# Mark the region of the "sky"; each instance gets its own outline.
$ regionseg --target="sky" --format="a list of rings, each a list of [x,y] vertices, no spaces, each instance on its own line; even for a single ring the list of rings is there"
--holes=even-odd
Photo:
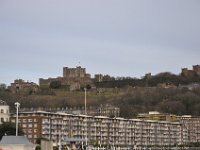
[[[140,78],[150,72],[154,75],[163,72],[170,72],[175,74],[179,74],[182,68],[192,69],[192,65],[200,64],[200,0],[19,0],[15,1],[9,0],[0,0],[0,83],[4,83],[8,85],[16,79],[22,79],[26,81],[38,83],[38,78],[45,78],[62,76],[62,68],[67,67],[74,68],[81,65],[89,73],[93,76],[100,73],[105,75],[108,74],[115,77],[133,77]]]

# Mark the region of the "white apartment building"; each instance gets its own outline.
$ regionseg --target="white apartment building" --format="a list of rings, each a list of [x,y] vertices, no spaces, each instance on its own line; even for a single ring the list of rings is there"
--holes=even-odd
[[[187,130],[187,135],[188,141],[193,143],[194,142],[200,142],[200,117],[196,117],[188,115],[183,115],[185,116],[180,116],[178,117],[180,121],[180,122],[183,126],[183,128]]]
[[[94,144],[116,146],[120,146],[124,145],[129,146],[156,146],[154,145],[163,146],[170,146],[182,144],[188,142],[187,130],[182,125],[180,122],[155,121],[136,119],[112,118],[101,116],[95,116],[75,115],[63,113],[55,113],[40,111],[34,112],[19,112],[19,123],[30,140],[35,143],[35,140],[39,137],[43,137],[53,141],[54,145],[58,144],[59,140],[60,140],[62,144],[66,144],[66,138],[78,138],[86,141],[90,144]],[[15,114],[12,118],[12,121],[15,121]]]
[[[2,122],[8,122],[10,119],[9,107],[6,103],[6,102],[0,99],[0,124],[2,124]]]

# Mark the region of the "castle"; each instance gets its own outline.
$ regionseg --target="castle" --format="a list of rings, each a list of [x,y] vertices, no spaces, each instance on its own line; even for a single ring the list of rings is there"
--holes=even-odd
[[[73,78],[77,77],[78,78],[82,78],[89,77],[90,79],[90,74],[86,74],[86,69],[85,68],[81,68],[79,65],[78,67],[74,68],[63,67],[63,77],[66,78]]]
[[[78,67],[74,68],[63,67],[63,77],[51,78],[46,79],[40,78],[39,80],[39,84],[40,86],[44,85],[48,85],[49,86],[51,82],[55,81],[59,81],[63,84],[65,85],[69,85],[70,86],[70,90],[79,89],[82,84],[87,85],[85,84],[90,84],[92,83],[91,76],[91,75],[86,73],[86,69],[85,68],[81,68],[79,65]]]
[[[193,70],[188,70],[188,68],[182,68],[182,70],[181,74],[186,77],[200,76],[200,65],[194,65],[193,68]]]
[[[64,85],[68,85],[70,88],[70,90],[80,89],[82,84],[84,86],[89,85],[93,85],[94,81],[101,82],[99,81],[109,80],[112,78],[108,75],[96,74],[95,73],[94,78],[91,78],[91,75],[87,73],[86,74],[86,69],[81,67],[82,66],[76,66],[78,67],[74,68],[63,67],[63,77],[51,78],[46,79],[40,78],[39,81],[39,85],[42,86],[49,86],[51,82],[55,81],[59,81]]]
[[[17,79],[13,81],[15,82],[10,84],[12,85],[8,86],[8,88],[12,93],[16,93],[20,91],[20,90],[25,91],[30,91],[34,92],[37,91],[38,87],[38,85],[36,83],[32,82],[25,81],[21,79]]]

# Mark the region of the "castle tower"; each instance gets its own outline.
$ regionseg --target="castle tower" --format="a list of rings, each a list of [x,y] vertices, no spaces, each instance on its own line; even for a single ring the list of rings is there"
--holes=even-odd
[[[188,69],[186,68],[182,68],[182,70],[181,74],[186,77],[187,75],[188,77]]]
[[[85,68],[81,68],[81,66],[77,66],[79,67],[73,68],[63,67],[63,77],[70,78],[76,78],[76,77],[80,78],[84,78],[86,75],[86,69]]]
[[[194,65],[193,68],[194,73],[198,75],[199,77],[200,75],[200,65]]]

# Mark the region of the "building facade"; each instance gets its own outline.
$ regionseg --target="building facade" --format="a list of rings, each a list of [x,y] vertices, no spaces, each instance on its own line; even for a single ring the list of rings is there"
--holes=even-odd
[[[186,116],[179,116],[178,118],[180,122],[187,131],[188,141],[192,143],[199,142],[200,142],[200,117],[193,117],[189,115],[184,115]]]
[[[138,119],[126,119],[117,117],[113,118],[106,117],[102,116],[95,116],[75,115],[63,113],[55,113],[40,111],[35,112],[19,112],[19,123],[28,138],[34,143],[38,137],[43,137],[53,141],[56,146],[61,139],[61,143],[65,144],[67,138],[78,138],[83,140],[87,138],[88,143],[93,144],[105,145],[118,146],[126,145],[127,146],[167,146],[179,145],[188,142],[187,133],[180,122],[158,121],[154,121]],[[11,119],[14,123],[15,119],[15,115]]]
[[[13,84],[12,82],[10,86],[8,86],[8,88],[11,92],[16,93],[23,90],[24,91],[30,91],[30,90],[34,92],[35,91],[37,91],[38,87],[38,85],[36,83],[32,82],[25,81],[21,79],[18,79],[14,80]]]
[[[91,106],[87,107],[87,115],[92,116],[100,116],[115,117],[119,117],[120,112],[120,108],[112,105],[107,104],[105,105],[100,105],[99,107],[95,106]],[[80,115],[82,114],[83,116],[85,113],[85,107],[83,106],[81,107],[66,107],[58,108],[60,107],[56,108],[41,108],[43,107],[35,108],[20,108],[20,110],[25,112],[26,111],[41,111],[56,112],[60,112],[69,114]]]
[[[10,112],[8,111],[10,111],[9,108],[9,107],[6,103],[6,102],[0,99],[0,124],[2,124],[4,122],[8,122],[10,119]]]
[[[150,120],[165,121],[169,121],[174,122],[172,121],[177,121],[177,116],[172,114],[163,114],[156,111],[152,111],[147,114],[138,114],[137,117],[139,119]]]

